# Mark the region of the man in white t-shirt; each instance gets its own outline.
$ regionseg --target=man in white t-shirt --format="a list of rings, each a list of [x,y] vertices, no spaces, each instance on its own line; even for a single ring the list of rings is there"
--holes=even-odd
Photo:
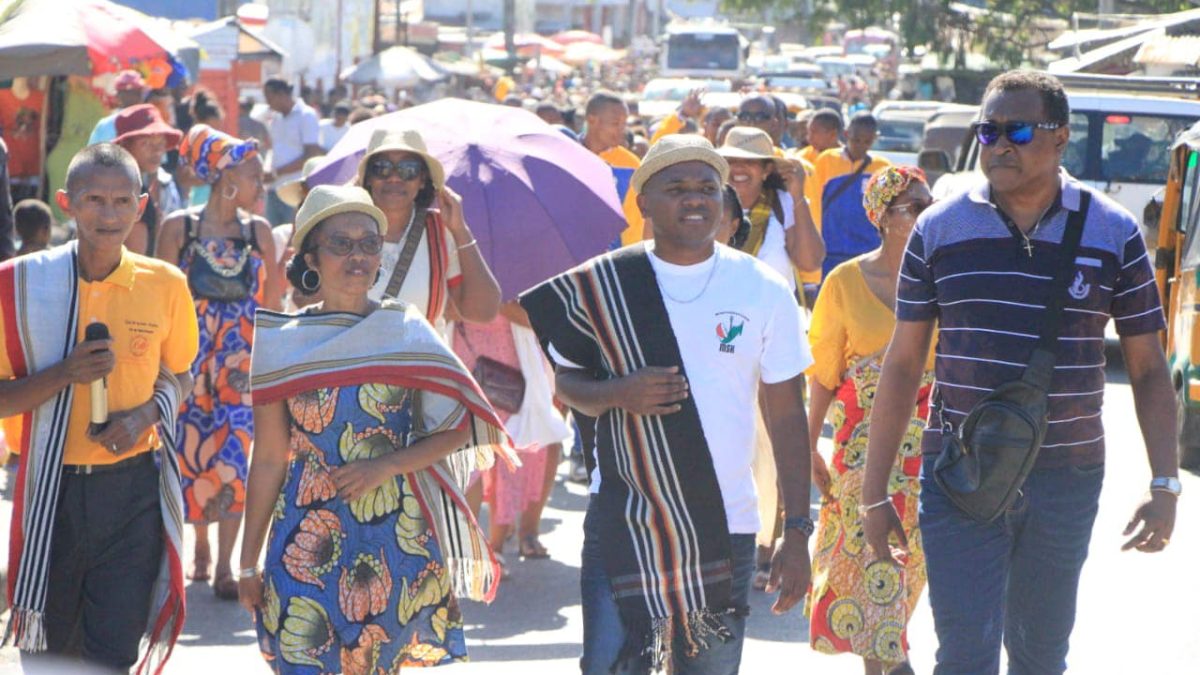
[[[331,119],[322,119],[319,124],[319,144],[327,154],[349,130],[350,126],[348,119],[351,111],[351,107],[349,101],[340,101],[333,106]]]
[[[291,84],[284,79],[270,78],[264,84],[264,96],[271,112],[268,121],[271,144],[270,169],[263,178],[272,187],[267,191],[266,216],[273,227],[293,221],[296,210],[279,198],[276,188],[298,178],[305,162],[308,158],[324,154],[319,143],[319,116],[310,106],[293,96]]]
[[[557,395],[576,410],[597,418],[595,481],[586,519],[581,583],[584,620],[583,673],[642,673],[670,661],[675,672],[696,675],[736,672],[740,659],[759,519],[752,471],[756,403],[761,392],[788,518],[783,540],[773,560],[769,590],[781,592],[773,611],[785,612],[802,600],[809,581],[809,448],[802,398],[804,369],[811,363],[802,316],[784,278],[757,259],[714,242],[723,208],[722,193],[729,166],[700,135],[668,136],[653,147],[632,180],[642,214],[654,225],[654,240],[609,253],[536,288],[521,299],[534,328],[558,370]]]

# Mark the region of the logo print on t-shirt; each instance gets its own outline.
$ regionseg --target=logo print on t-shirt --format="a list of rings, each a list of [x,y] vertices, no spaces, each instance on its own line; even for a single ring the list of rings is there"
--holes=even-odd
[[[1085,283],[1082,271],[1077,271],[1074,283],[1069,287],[1068,291],[1072,298],[1078,300],[1082,300],[1087,297],[1090,292],[1091,284]]]
[[[736,348],[735,341],[742,335],[747,318],[735,312],[721,312],[716,315],[719,319],[716,329],[716,334],[719,340],[718,348],[721,353],[734,353]]]

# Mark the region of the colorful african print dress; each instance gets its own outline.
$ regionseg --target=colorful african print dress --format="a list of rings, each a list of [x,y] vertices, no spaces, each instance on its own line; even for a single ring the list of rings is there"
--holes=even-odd
[[[815,360],[808,374],[821,386],[835,393],[827,416],[833,428],[834,452],[829,463],[832,499],[822,502],[812,563],[812,587],[805,607],[810,619],[810,646],[823,653],[849,653],[895,665],[907,659],[906,625],[926,582],[925,564],[918,523],[920,444],[927,413],[934,354],[931,348],[918,398],[889,479],[888,491],[908,539],[909,556],[898,566],[879,561],[866,543],[858,510],[861,500],[871,411],[884,351],[895,326],[895,315],[869,288],[860,265],[862,257],[841,264],[828,275],[815,305],[809,336]]]
[[[422,394],[392,386],[370,384],[319,390],[288,399],[291,464],[274,516],[266,557],[264,607],[257,624],[261,650],[276,672],[369,674],[393,672],[402,666],[431,666],[466,660],[467,654],[460,613],[450,589],[450,577],[438,543],[405,476],[396,476],[361,498],[349,503],[338,497],[329,469],[357,460],[403,450],[412,441],[414,400]]]
[[[275,673],[371,675],[395,672],[404,666],[435,666],[466,660],[467,652],[456,598],[493,599],[500,569],[462,493],[473,470],[489,470],[498,456],[511,466],[516,456],[483,392],[417,309],[400,302],[387,302],[366,317],[342,313],[285,315],[260,310],[257,315],[251,382],[255,405],[285,404],[289,421],[289,466],[272,518],[264,566],[264,599],[255,621],[260,649]],[[425,469],[393,477],[350,503],[337,495],[331,472],[340,466],[397,452],[430,435],[464,427],[471,433],[468,445]]]
[[[249,258],[243,262],[245,242],[239,239],[206,238],[197,240],[214,267],[236,269],[243,264],[250,266],[250,294],[242,300],[223,302],[195,297],[200,333],[199,353],[191,371],[194,381],[194,389],[178,419],[177,435],[187,522],[208,523],[242,516],[248,455],[254,433],[249,378],[255,312],[263,301],[266,269],[258,250],[250,249]],[[198,254],[190,246],[180,258],[180,268],[186,275]]]

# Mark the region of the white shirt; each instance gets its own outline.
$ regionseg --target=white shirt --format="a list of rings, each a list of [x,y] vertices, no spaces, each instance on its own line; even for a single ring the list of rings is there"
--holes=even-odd
[[[303,156],[305,145],[319,145],[319,116],[315,111],[301,100],[297,98],[290,112],[285,115],[272,110],[269,117],[269,131],[271,139],[271,167],[281,167],[293,162]],[[295,171],[277,176],[274,185],[280,185],[300,177],[302,170],[298,167]]]
[[[796,288],[793,267],[786,248],[786,231],[795,225],[794,202],[791,196],[781,189],[778,193],[781,209],[785,219],[781,224],[773,210],[771,214],[762,244],[757,254],[757,258],[768,265],[783,277],[793,292]]]
[[[428,306],[430,297],[430,256],[428,236],[423,234],[418,245],[409,271],[398,293],[398,299],[415,306],[424,314]],[[368,294],[370,299],[376,302],[381,301],[403,249],[404,237],[398,242],[384,242],[379,278]],[[445,277],[448,289],[461,281],[461,269],[457,248],[451,244],[448,248],[448,263]],[[439,330],[444,326],[443,317],[426,317]],[[413,224],[423,228],[424,224]]]
[[[333,119],[320,120],[319,127],[319,143],[323,150],[327,152],[331,150],[336,143],[342,139],[349,130],[350,126],[349,122],[344,123],[341,127],[335,126]]]
[[[755,415],[759,383],[775,384],[798,376],[813,362],[806,337],[807,324],[785,280],[765,264],[749,255],[718,244],[715,255],[703,263],[689,266],[674,265],[655,257],[650,243],[650,257],[678,345],[720,487],[730,534],[752,534],[760,530],[756,492],[751,467],[755,444]],[[560,365],[576,367],[551,347],[551,354]],[[597,493],[600,483],[598,471],[593,471],[591,491]]]

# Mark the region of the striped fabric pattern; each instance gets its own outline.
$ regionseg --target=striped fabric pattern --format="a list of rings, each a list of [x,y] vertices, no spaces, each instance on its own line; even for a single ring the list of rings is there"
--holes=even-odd
[[[656,668],[672,661],[672,637],[681,638],[692,656],[714,639],[729,638],[715,616],[730,610],[731,568],[728,529],[720,490],[694,401],[688,398],[680,411],[668,416],[638,416],[616,407],[597,418],[597,456],[601,477],[599,501],[610,582],[630,635],[622,657],[645,654]],[[544,347],[551,343],[565,358],[606,378],[623,377],[648,366],[684,366],[644,245],[632,246],[595,259],[532,290],[520,299]]]
[[[491,602],[499,584],[499,565],[463,496],[472,472],[490,469],[497,457],[511,467],[520,463],[501,422],[462,362],[445,345],[417,307],[391,299],[367,317],[343,313],[287,315],[263,310],[257,312],[251,370],[251,391],[255,406],[278,402],[315,389],[375,383],[392,385],[440,394],[461,403],[462,411],[454,417],[456,428],[468,423],[472,436],[466,447],[428,468],[407,476],[427,521],[432,525],[449,567],[457,596]]]
[[[1031,233],[1031,255],[1023,240],[992,203],[986,181],[931,208],[919,218],[906,250],[897,296],[897,317],[904,321],[938,320],[936,379],[949,421],[958,425],[979,399],[1001,384],[1019,378],[1038,338],[1040,313],[1052,290],[1051,281],[1068,214],[1079,207],[1081,190],[1092,194],[1059,339],[1058,359],[1051,388],[1048,427],[1038,466],[1094,465],[1104,461],[1104,430],[1100,419],[1105,383],[1105,327],[1111,318],[1120,337],[1162,331],[1165,323],[1150,261],[1136,219],[1112,200],[1063,173],[1060,201]],[[937,453],[941,420],[931,419],[924,441],[924,452]]]

